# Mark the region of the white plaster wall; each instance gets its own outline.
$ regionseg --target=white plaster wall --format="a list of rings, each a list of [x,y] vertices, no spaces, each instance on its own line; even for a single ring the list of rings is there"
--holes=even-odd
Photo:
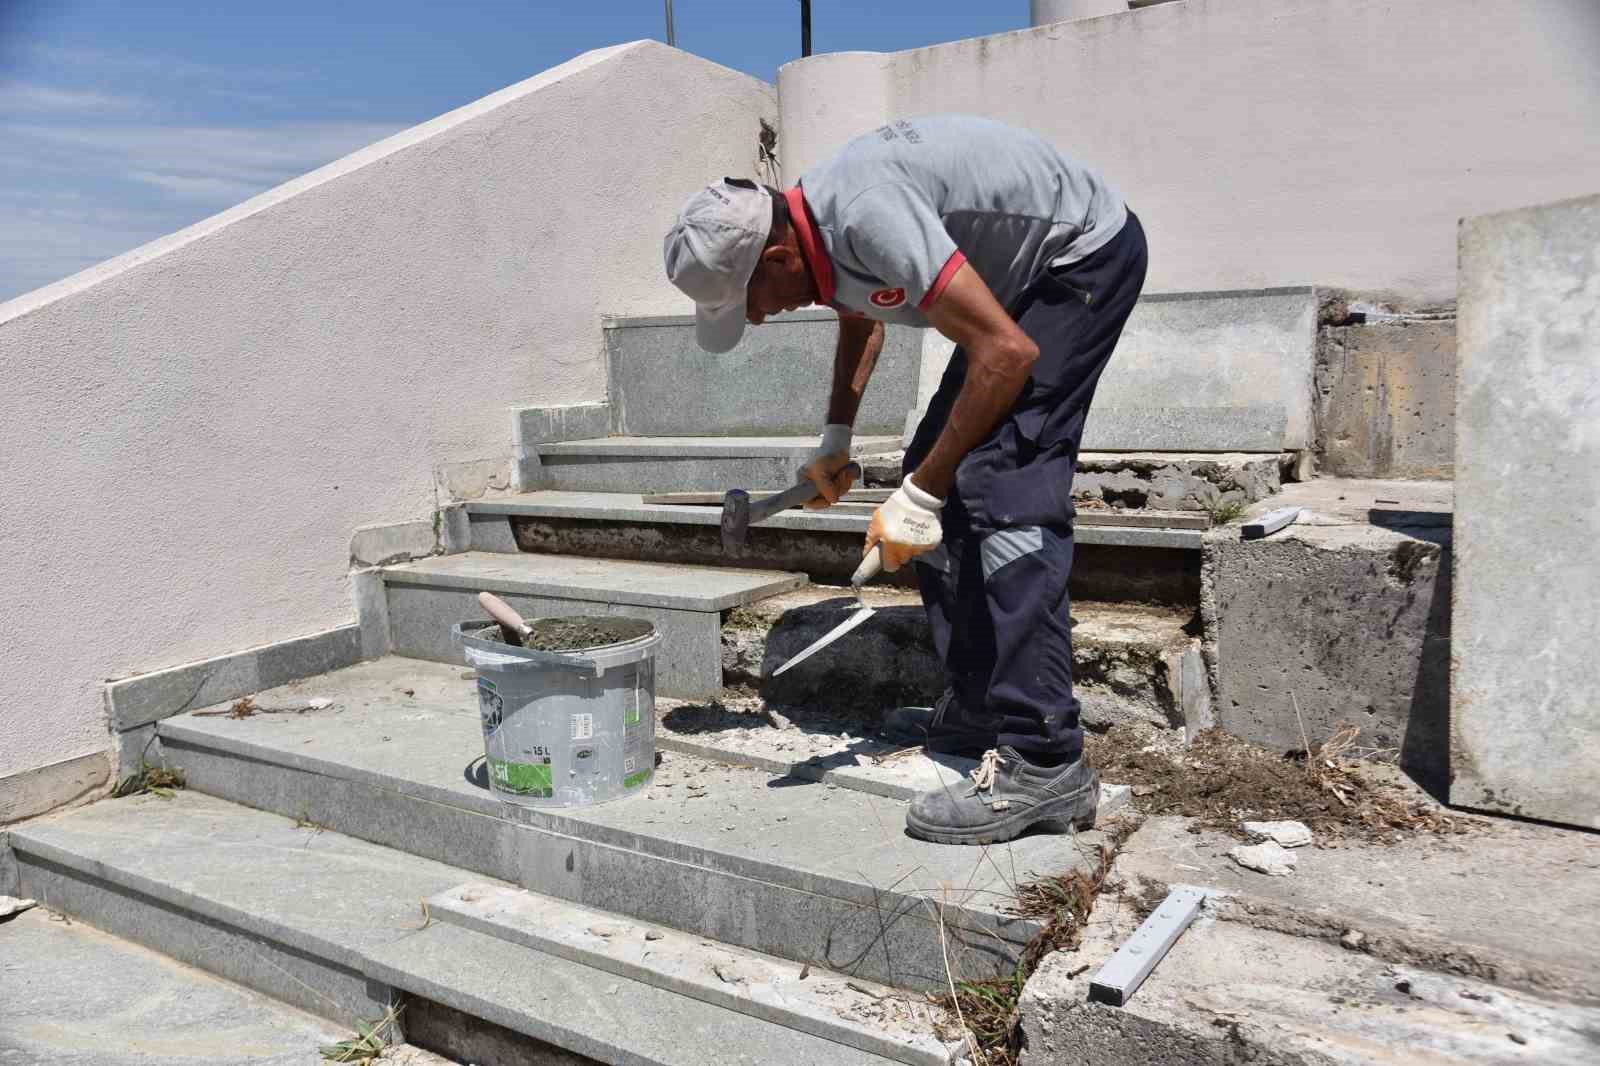
[[[876,124],[858,102],[884,99],[882,118],[946,110],[983,114],[1034,129],[1109,176],[1144,220],[1152,246],[1149,291],[1251,288],[1312,283],[1346,287],[1413,304],[1449,302],[1454,296],[1456,223],[1460,217],[1593,192],[1600,176],[1600,1],[1576,0],[1181,0],[1138,10],[883,56],[884,85],[872,85],[866,57],[854,59],[853,78],[816,77],[835,56],[799,60],[779,70],[785,180],[791,181],[846,140]]]
[[[759,118],[777,116],[771,86],[662,45],[643,41],[590,54],[362,151],[189,229],[0,307],[0,450],[6,474],[0,514],[0,611],[8,622],[0,672],[0,777],[108,748],[98,682],[317,632],[354,620],[346,572],[351,532],[358,526],[430,518],[436,505],[434,468],[482,459],[502,464],[510,452],[509,407],[604,399],[601,314],[681,313],[685,302],[662,276],[660,240],[686,195],[714,176],[754,173]]]

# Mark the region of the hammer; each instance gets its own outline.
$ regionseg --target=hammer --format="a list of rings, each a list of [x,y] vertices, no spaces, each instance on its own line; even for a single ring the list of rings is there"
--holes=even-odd
[[[748,491],[734,488],[725,494],[721,518],[721,539],[724,552],[728,554],[739,554],[747,541],[749,527],[767,520],[776,514],[797,505],[808,503],[819,495],[813,482],[807,479],[780,493],[775,493],[753,504]],[[840,472],[851,471],[857,481],[863,474],[859,463],[851,461]]]

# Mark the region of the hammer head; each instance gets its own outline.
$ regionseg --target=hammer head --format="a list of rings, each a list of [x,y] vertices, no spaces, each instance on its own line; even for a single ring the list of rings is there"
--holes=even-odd
[[[750,498],[748,492],[742,489],[734,489],[725,493],[721,518],[721,536],[722,548],[726,554],[736,554],[742,551],[747,539],[750,515]]]

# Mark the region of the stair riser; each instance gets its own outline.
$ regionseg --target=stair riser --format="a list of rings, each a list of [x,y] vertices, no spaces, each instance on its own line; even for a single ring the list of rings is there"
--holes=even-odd
[[[911,989],[938,990],[947,984],[939,926],[926,901],[889,891],[851,899],[851,886],[825,878],[685,848],[677,854],[655,854],[559,832],[552,824],[581,828],[584,824],[540,812],[524,815],[532,824],[519,824],[359,781],[231,755],[169,736],[164,740],[169,764],[181,768],[193,789],[256,808],[312,821],[335,831],[507,881],[555,897],[785,958],[857,974],[864,978]],[[952,905],[944,911],[951,963],[960,978],[1009,974],[1020,945],[1035,931],[1032,922],[1005,922]],[[626,844],[672,851],[675,844],[634,837]]]
[[[861,560],[861,533],[755,527],[749,531],[745,551],[733,556],[723,551],[719,526],[513,516],[510,523],[519,549],[526,552],[692,565],[769,569],[803,572],[814,582],[845,585]],[[1200,594],[1200,551],[1179,548],[1131,546],[1077,542],[1070,591],[1074,599],[1197,607]],[[915,588],[915,574],[909,566],[895,575],[882,575],[876,583]]]
[[[742,457],[641,457],[590,455],[542,455],[539,488],[564,490],[651,494],[667,492],[723,492],[732,488],[761,489],[782,489],[795,484],[797,468],[804,462],[805,452],[798,452],[792,456]]]
[[[833,353],[838,337],[837,317],[830,311],[785,314],[747,332],[732,351],[722,354],[704,352],[696,341],[693,320],[685,317],[623,318],[608,321],[604,332],[609,368],[609,389],[617,432],[659,436],[683,434],[817,433],[819,406],[828,395]],[[922,353],[923,331],[890,328],[855,422],[858,432],[901,433],[907,411],[915,404]]]
[[[286,945],[271,934],[247,928],[226,913],[205,913],[140,888],[159,890],[159,886],[132,886],[103,880],[97,873],[24,849],[17,853],[23,893],[52,909],[98,928],[325,1018],[348,1025],[381,1017],[396,998],[392,990],[351,968],[317,954]]]
[[[500,596],[526,618],[578,614],[615,615],[643,618],[653,622],[663,639],[656,652],[656,694],[683,699],[712,699],[721,687],[720,648],[720,613],[532,596],[501,592]],[[387,582],[388,615],[393,652],[407,657],[466,665],[462,649],[451,640],[451,625],[466,619],[485,616],[475,591],[402,582],[390,577]]]

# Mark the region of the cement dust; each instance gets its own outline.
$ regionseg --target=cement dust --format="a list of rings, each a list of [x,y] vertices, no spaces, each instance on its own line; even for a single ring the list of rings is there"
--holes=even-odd
[[[1307,752],[1274,753],[1213,729],[1203,732],[1187,750],[1173,734],[1161,732],[1141,723],[1128,723],[1085,737],[1089,759],[1107,782],[1132,785],[1135,807],[1143,814],[1181,816],[1194,819],[1193,831],[1215,828],[1245,840],[1240,821],[1296,820],[1310,826],[1320,844],[1335,844],[1341,838],[1390,845],[1416,833],[1462,833],[1478,824],[1475,819],[1449,814],[1414,787],[1382,779],[1378,771],[1344,757],[1353,747],[1358,731],[1348,726]]]

